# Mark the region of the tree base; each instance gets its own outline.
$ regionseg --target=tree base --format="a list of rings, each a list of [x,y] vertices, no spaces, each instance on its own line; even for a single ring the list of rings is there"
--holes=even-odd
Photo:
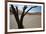
[[[24,26],[22,25],[17,27],[19,28],[17,29],[24,29]]]

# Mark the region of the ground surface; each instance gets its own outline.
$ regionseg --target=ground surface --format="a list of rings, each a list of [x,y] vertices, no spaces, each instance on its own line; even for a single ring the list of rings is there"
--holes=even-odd
[[[39,15],[26,15],[24,18],[23,22],[24,28],[39,28],[41,25],[41,16]],[[10,28],[13,29],[17,29],[18,27],[16,21],[14,17],[14,15],[10,15]]]

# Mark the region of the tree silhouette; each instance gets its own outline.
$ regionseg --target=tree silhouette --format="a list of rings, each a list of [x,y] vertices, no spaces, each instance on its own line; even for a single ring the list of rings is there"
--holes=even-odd
[[[30,10],[33,8],[39,7],[38,6],[34,6],[29,8],[25,13],[26,8],[27,10],[27,5],[24,5],[22,14],[21,15],[20,21],[19,19],[18,8],[16,5],[16,10],[13,5],[11,5],[10,9],[10,13],[11,12],[14,14],[16,21],[18,25],[18,29],[23,29],[24,28],[23,23],[23,19],[24,17],[28,12]]]

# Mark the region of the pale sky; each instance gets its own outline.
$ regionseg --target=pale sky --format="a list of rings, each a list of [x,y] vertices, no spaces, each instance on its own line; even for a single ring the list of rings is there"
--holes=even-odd
[[[39,6],[35,8],[33,8],[28,12],[31,13],[41,12],[41,6]],[[19,10],[23,11],[23,9],[24,5],[14,5],[14,7],[17,6]],[[26,8],[25,12],[29,9],[31,8],[29,7],[33,7],[31,5],[27,5],[27,10]]]

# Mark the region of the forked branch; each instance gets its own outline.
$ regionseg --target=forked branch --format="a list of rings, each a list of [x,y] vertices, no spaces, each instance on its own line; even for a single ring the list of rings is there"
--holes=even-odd
[[[27,7],[27,6],[26,4],[23,8],[23,11],[21,15],[20,22],[21,23],[22,23],[24,16],[25,11]]]
[[[25,15],[33,8],[35,8],[39,6],[34,6],[32,7],[28,10],[26,12],[24,15]]]
[[[18,7],[16,5],[16,10],[12,4],[11,7],[12,10],[11,10],[14,15],[17,22],[18,24],[19,20],[18,11]]]

